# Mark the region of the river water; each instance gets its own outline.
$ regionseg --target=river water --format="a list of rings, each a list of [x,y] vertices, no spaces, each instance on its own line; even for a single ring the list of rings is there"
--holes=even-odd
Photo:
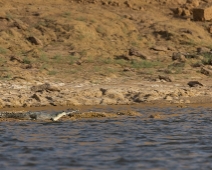
[[[104,170],[115,169],[125,170],[144,169],[178,170],[187,169],[212,169],[212,122],[211,109],[203,107],[189,108],[179,108],[163,107],[165,108],[152,107],[140,108],[132,107],[132,109],[141,113],[141,117],[133,117],[105,118],[83,119],[75,121],[46,122],[36,121],[0,122],[0,169],[23,170],[36,169],[57,169],[64,170],[68,169],[81,170],[106,169]],[[161,118],[150,118],[146,115],[157,113],[165,115]]]

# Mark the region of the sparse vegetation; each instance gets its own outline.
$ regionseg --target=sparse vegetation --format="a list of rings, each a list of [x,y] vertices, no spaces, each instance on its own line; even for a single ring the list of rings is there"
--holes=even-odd
[[[117,64],[121,66],[128,66],[129,64],[129,62],[123,59],[116,59],[118,60],[113,60],[115,61],[114,64]]]
[[[169,65],[165,71],[165,73],[170,74],[181,74],[183,71],[184,66],[185,68],[185,63],[174,63],[170,65]]]
[[[134,61],[134,59],[131,63],[131,67],[134,68],[138,69],[143,68],[152,68],[159,65],[161,64],[159,62],[145,61],[147,60],[139,61]]]
[[[86,22],[87,20],[88,19],[82,16],[75,18],[76,20]]]
[[[141,72],[152,75],[157,74],[158,67],[168,74],[176,74],[185,73],[186,69],[185,64],[191,65],[194,73],[203,65],[212,65],[212,56],[211,52],[200,54],[196,52],[197,47],[207,47],[210,52],[212,40],[208,32],[211,23],[188,22],[183,19],[176,19],[170,15],[170,9],[166,5],[162,5],[157,1],[152,1],[152,7],[159,7],[164,9],[160,11],[145,11],[145,16],[137,9],[141,9],[141,6],[145,6],[146,2],[134,1],[132,7],[124,5],[121,1],[117,0],[118,6],[114,6],[108,3],[107,5],[100,5],[100,2],[94,3],[86,0],[77,2],[64,1],[60,8],[43,1],[43,8],[39,12],[27,7],[27,14],[20,10],[8,10],[4,7],[5,19],[1,26],[1,32],[0,63],[6,68],[20,69],[31,74],[37,69],[41,71],[43,76],[48,75],[62,77],[63,74],[75,74],[83,77],[83,73],[89,76],[104,74],[106,76],[111,73],[117,74],[123,76],[138,76]],[[178,51],[186,54],[184,64],[171,64],[171,54]],[[146,61],[139,55],[129,54],[131,48],[135,48],[147,55]],[[167,50],[156,50],[151,47],[160,46],[167,47]],[[28,36],[33,37],[33,43],[29,43],[26,39]],[[160,14],[157,16],[165,16],[167,20],[158,19],[155,14]],[[194,58],[193,55],[202,55],[204,58]],[[34,1],[32,7],[40,4]],[[16,56],[14,60],[10,60],[12,55]],[[13,5],[19,5],[15,0]],[[21,72],[14,71],[15,75]],[[32,72],[28,69],[34,68]],[[28,66],[23,64],[32,64]],[[115,56],[123,56],[118,58]],[[89,5],[84,4],[89,3]]]
[[[48,58],[45,52],[42,52],[39,59],[43,62],[47,62],[48,60]]]
[[[72,65],[72,64],[76,63],[76,62],[78,59],[78,57],[71,55],[70,55],[66,57],[68,61],[68,64]]]
[[[212,65],[212,54],[210,53],[204,53],[202,54],[204,58],[203,57],[202,63],[205,65]]]
[[[23,63],[27,64],[31,64],[31,60],[26,57],[23,59]]]
[[[71,16],[71,12],[64,12],[62,15],[63,17],[68,18]]]
[[[2,47],[0,47],[0,54],[7,54],[7,49],[6,49]]]
[[[107,31],[104,27],[99,25],[96,29],[96,31],[102,35],[102,36],[106,36],[107,35]]]
[[[51,75],[56,75],[58,73],[56,71],[52,70],[53,71],[49,71],[48,74]]]
[[[9,20],[11,20],[15,17],[10,13],[6,13],[6,18]]]
[[[5,58],[1,57],[0,58],[0,64],[6,63],[7,60]]]
[[[57,62],[58,63],[60,63],[61,59],[62,61],[62,56],[59,54],[55,54],[57,55],[53,56],[53,60]]]
[[[48,64],[44,64],[41,66],[41,70],[49,70],[49,65]]]

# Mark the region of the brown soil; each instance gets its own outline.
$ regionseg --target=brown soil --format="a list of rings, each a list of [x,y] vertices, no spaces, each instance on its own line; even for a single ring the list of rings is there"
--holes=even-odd
[[[0,16],[1,24],[0,40],[1,78],[6,79],[19,78],[27,80],[35,79],[41,77],[49,77],[68,82],[78,79],[93,81],[99,81],[108,77],[129,77],[134,79],[146,77],[153,77],[157,76],[159,72],[166,74],[174,74],[174,77],[178,77],[186,79],[193,77],[204,78],[205,76],[198,72],[199,68],[192,67],[192,65],[199,61],[198,59],[187,59],[186,63],[178,64],[174,64],[171,58],[173,52],[177,52],[195,54],[197,47],[210,47],[212,43],[211,36],[207,29],[210,23],[194,22],[188,17],[175,16],[172,9],[182,6],[176,0],[175,4],[168,0],[159,0],[145,1],[133,0],[129,1],[121,0],[108,1],[96,0],[71,0],[43,1],[39,0],[33,1],[14,0],[12,1],[0,0],[1,12]],[[135,56],[128,56],[129,49],[134,48],[146,53],[149,57],[148,61]],[[152,49],[157,46],[168,47],[167,49]]]
[[[41,82],[73,83],[80,84],[80,83],[103,84],[110,82],[118,86],[124,83],[130,85],[137,82],[141,83],[163,82],[170,81],[159,77],[164,76],[171,80],[170,84],[180,84],[187,85],[187,82],[192,80],[199,81],[210,88],[211,73],[206,74],[201,71],[203,67],[210,70],[211,60],[211,48],[212,40],[210,30],[211,26],[210,22],[193,21],[192,14],[192,10],[195,6],[192,1],[180,0],[173,1],[169,0],[147,0],[143,1],[137,0],[61,0],[54,1],[48,0],[30,0],[26,1],[22,0],[14,0],[12,1],[0,0],[0,6],[1,10],[0,15],[0,60],[1,68],[0,77],[2,81],[19,82],[32,82],[36,81]],[[176,12],[176,8],[187,9],[191,10],[190,14],[180,14]],[[201,0],[197,0],[200,5],[208,2]]]

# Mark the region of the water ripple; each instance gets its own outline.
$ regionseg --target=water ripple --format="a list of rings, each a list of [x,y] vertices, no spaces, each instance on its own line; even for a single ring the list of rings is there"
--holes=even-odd
[[[211,161],[212,155],[212,138],[211,109],[207,108],[184,108],[180,109],[166,108],[146,108],[141,110],[135,107],[134,109],[142,113],[143,117],[134,118],[130,117],[125,117],[117,119],[106,118],[96,119],[84,119],[76,121],[54,122],[0,122],[0,130],[1,134],[0,139],[0,164],[2,169],[82,169],[162,169],[211,169],[212,165]],[[164,117],[157,119],[148,118],[147,115],[160,112]]]

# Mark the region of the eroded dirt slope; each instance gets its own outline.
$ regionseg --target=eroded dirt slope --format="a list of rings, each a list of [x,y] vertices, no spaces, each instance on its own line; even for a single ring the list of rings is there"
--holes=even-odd
[[[1,10],[0,15],[0,52],[1,68],[0,77],[3,79],[22,79],[27,81],[41,77],[57,78],[63,81],[71,81],[77,79],[85,79],[95,81],[99,81],[108,77],[113,78],[120,77],[130,77],[136,79],[139,77],[157,78],[158,74],[163,74],[181,79],[187,79],[193,76],[203,78],[208,78],[201,71],[201,67],[210,65],[210,51],[212,42],[210,29],[210,22],[197,22],[192,20],[192,9],[202,4],[211,2],[198,0],[193,1],[189,0],[179,0],[175,1],[167,0],[144,0],[146,1],[134,0],[129,1],[123,0],[60,0],[55,1],[47,0],[45,1],[41,0],[31,1],[15,0],[11,1],[1,0],[0,5]],[[175,58],[174,53],[180,53]],[[196,53],[199,48],[201,53]]]

